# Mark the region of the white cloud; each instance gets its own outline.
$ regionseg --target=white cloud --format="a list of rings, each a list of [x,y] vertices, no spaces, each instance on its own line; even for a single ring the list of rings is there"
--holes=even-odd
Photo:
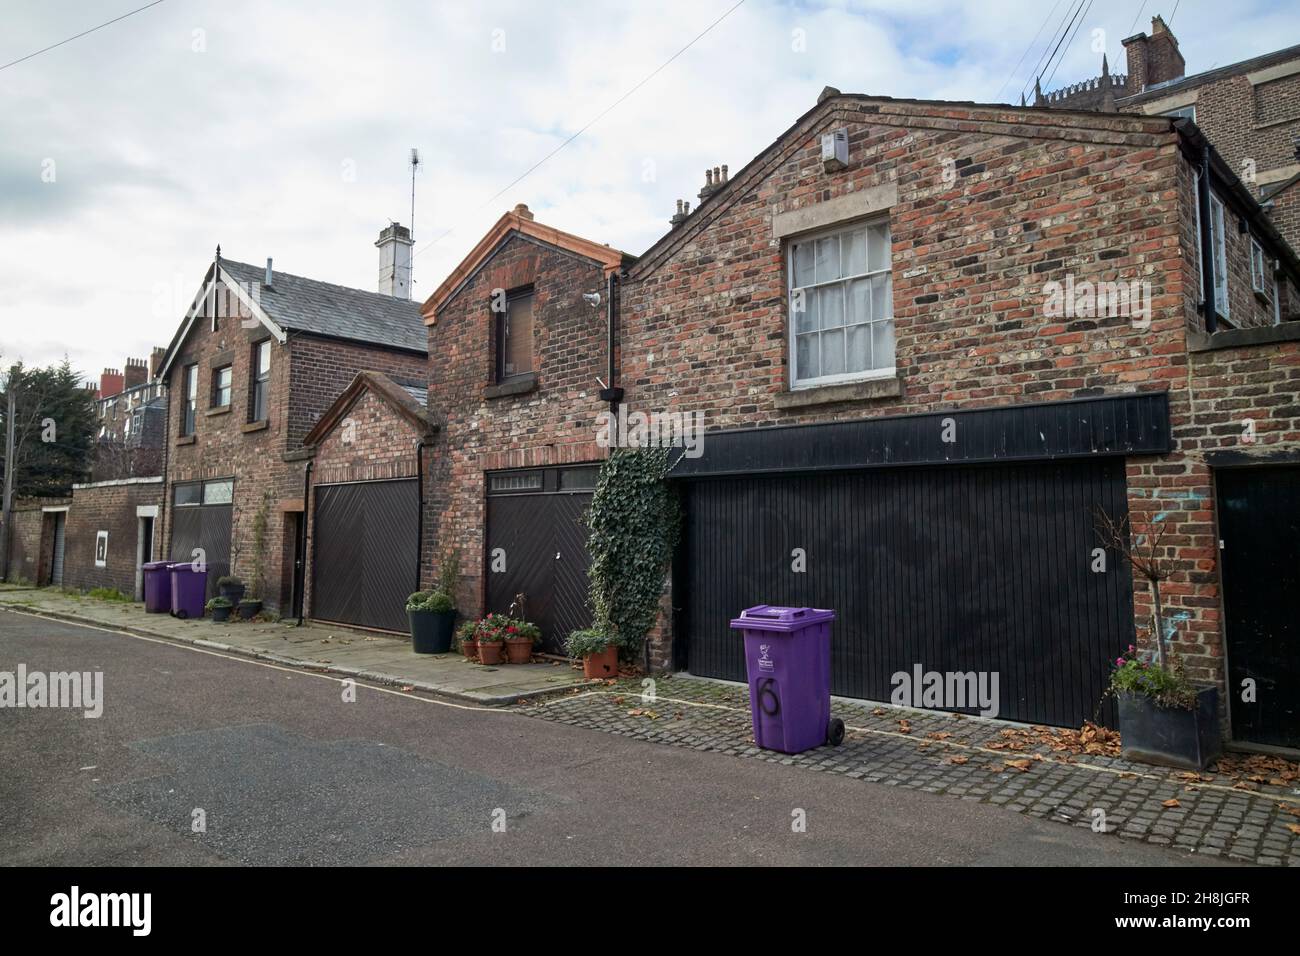
[[[666,0],[657,4],[496,2],[464,4],[324,2],[292,6],[244,0],[169,2],[0,73],[0,354],[40,363],[68,356],[88,376],[169,340],[180,317],[153,314],[158,283],[193,291],[218,241],[225,255],[335,282],[372,289],[378,264],[373,239],[389,219],[409,219],[408,148],[418,146],[425,162],[418,179],[416,289],[427,296],[502,212],[525,201],[542,221],[638,253],[664,232],[677,197],[694,200],[707,166],[742,167],[813,104],[822,86],[895,96],[991,100],[1049,12],[1042,0],[779,2],[751,0],[536,172],[489,203],[492,196],[619,98],[731,6],[734,0]],[[1240,4],[1226,21],[1209,2],[1184,1],[1173,26],[1192,72],[1285,46],[1300,18],[1283,4]],[[0,63],[123,13],[122,2],[50,3],[21,0],[8,3]],[[1122,69],[1133,4],[1095,3],[1065,55],[1053,87],[1097,74],[1101,57],[1091,50],[1093,28],[1103,29],[1113,69]],[[1016,99],[1059,13],[1001,96]],[[57,182],[40,181],[45,159],[56,161]],[[206,52],[193,52],[194,30],[203,30]],[[796,29],[807,42],[803,53],[793,49]]]

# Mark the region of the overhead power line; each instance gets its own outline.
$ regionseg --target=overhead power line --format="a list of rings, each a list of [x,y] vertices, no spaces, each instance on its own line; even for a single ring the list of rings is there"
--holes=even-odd
[[[508,184],[489,197],[476,208],[482,208],[488,205],[529,176],[631,96],[721,23],[747,1],[740,0],[713,21],[686,44],[592,119]],[[453,226],[413,253],[412,259],[439,242],[454,231]]]
[[[0,66],[0,71],[14,66],[111,25],[162,3],[165,0],[156,0],[150,3],[65,39]]]
[[[1059,5],[1060,0],[1055,0],[1054,5],[1044,18],[1037,31],[1025,48],[1016,64],[1006,78],[992,100],[996,103],[1002,92],[1015,75],[1031,50],[1038,41],[1039,37]]]

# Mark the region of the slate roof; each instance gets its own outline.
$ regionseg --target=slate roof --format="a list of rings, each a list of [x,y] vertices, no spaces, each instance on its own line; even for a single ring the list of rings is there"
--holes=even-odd
[[[221,266],[232,278],[259,292],[259,305],[280,328],[427,353],[427,331],[421,317],[420,303],[274,271],[271,288],[262,287],[265,271],[264,267],[222,258]]]

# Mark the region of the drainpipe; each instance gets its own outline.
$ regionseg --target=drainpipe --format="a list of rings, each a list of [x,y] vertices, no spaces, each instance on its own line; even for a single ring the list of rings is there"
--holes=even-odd
[[[304,472],[303,495],[303,514],[300,531],[300,539],[298,559],[302,564],[301,581],[298,594],[299,610],[297,626],[302,626],[304,622],[305,606],[306,574],[308,535],[310,483],[314,459],[308,459]]]
[[[607,387],[601,390],[600,399],[609,402],[611,447],[618,447],[617,426],[619,405],[624,396],[624,390],[616,384],[617,371],[615,358],[616,322],[615,298],[618,279],[617,273],[611,272],[607,280],[607,353],[608,357],[607,378]]]
[[[1217,327],[1217,313],[1215,297],[1215,264],[1213,254],[1213,228],[1211,220],[1210,191],[1210,148],[1207,140],[1202,146],[1201,165],[1197,198],[1200,221],[1202,225],[1200,238],[1205,327],[1207,334],[1213,334]]]
[[[425,448],[432,447],[429,441],[429,436],[425,435],[418,439],[415,444],[415,454],[417,489],[417,549],[415,571],[415,591],[420,591],[421,579],[424,527],[423,514],[425,502],[424,497],[424,478],[422,452]]]

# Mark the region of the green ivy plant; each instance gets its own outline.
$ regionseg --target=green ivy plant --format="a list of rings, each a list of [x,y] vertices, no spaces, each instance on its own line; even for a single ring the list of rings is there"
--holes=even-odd
[[[594,628],[618,645],[628,659],[635,659],[657,617],[664,577],[679,537],[681,522],[679,501],[665,478],[675,462],[673,448],[614,448],[601,467],[586,523],[589,530],[588,548],[592,558],[589,574],[589,599],[594,615]]]

